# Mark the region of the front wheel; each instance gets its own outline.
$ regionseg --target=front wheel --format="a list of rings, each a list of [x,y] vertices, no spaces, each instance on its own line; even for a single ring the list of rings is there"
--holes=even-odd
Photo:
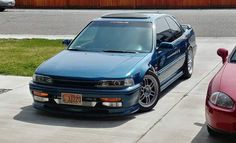
[[[192,48],[189,48],[186,54],[186,59],[183,67],[183,71],[184,73],[183,78],[187,79],[191,77],[193,72],[194,61],[194,57]]]
[[[157,103],[159,99],[159,84],[158,82],[155,74],[151,72],[147,72],[149,73],[145,75],[143,80],[139,99],[140,111],[143,112],[149,111],[154,108]]]

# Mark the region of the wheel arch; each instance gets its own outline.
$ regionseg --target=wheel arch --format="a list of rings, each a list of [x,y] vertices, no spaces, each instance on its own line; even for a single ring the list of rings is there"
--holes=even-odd
[[[156,105],[160,98],[160,83],[158,78],[156,74],[155,75],[155,71],[154,68],[150,67],[151,68],[148,68],[144,75],[142,79],[143,79],[143,82],[146,76],[147,75],[148,75],[147,78],[152,78],[150,79],[155,80],[156,83],[155,87],[157,88],[151,90],[155,90],[155,93],[157,93],[153,95],[155,95],[155,99],[151,102],[151,104],[146,107],[145,105],[141,105],[143,104],[143,100],[141,100],[139,99],[140,108],[140,112],[144,112],[152,110]],[[144,94],[143,96],[145,96]]]
[[[145,75],[150,74],[152,74],[154,76],[158,83],[159,87],[159,93],[160,91],[160,83],[159,79],[157,75],[157,71],[155,69],[152,65],[149,65],[149,66],[146,71],[147,72],[143,72],[145,73],[143,74],[141,79],[143,80]]]

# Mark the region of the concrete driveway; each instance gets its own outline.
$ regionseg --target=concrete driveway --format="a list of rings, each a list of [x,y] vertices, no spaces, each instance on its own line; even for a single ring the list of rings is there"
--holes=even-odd
[[[28,89],[28,82],[32,79],[28,77],[0,76],[0,89],[13,89],[0,95],[0,143],[13,143],[17,142],[32,143],[43,143],[41,142],[58,143],[80,142],[91,143],[91,142],[102,143],[110,142],[117,143],[177,143],[235,143],[236,139],[232,137],[224,136],[216,138],[209,137],[205,125],[204,108],[205,96],[208,84],[210,80],[222,65],[221,60],[216,54],[216,50],[221,47],[231,50],[236,44],[236,38],[197,38],[198,49],[195,61],[195,67],[193,77],[188,80],[178,80],[162,94],[162,97],[153,111],[141,114],[137,114],[127,117],[111,119],[87,119],[71,117],[56,116],[39,112],[32,108],[32,99]]]

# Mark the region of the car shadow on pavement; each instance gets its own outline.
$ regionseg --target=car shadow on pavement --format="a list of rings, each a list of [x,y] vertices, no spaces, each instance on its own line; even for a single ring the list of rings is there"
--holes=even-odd
[[[131,116],[117,117],[100,118],[94,117],[95,118],[89,117],[82,117],[70,115],[58,114],[53,114],[41,111],[34,109],[32,105],[30,105],[21,108],[21,112],[20,112],[16,115],[15,115],[13,119],[19,121],[36,124],[48,125],[53,126],[62,126],[73,127],[94,128],[111,128],[119,126],[136,118],[136,116],[139,116],[147,113],[144,112],[140,112],[130,115]],[[176,81],[166,89],[160,94],[160,101],[162,97],[163,97],[180,83],[185,80],[180,80]],[[148,112],[152,112],[155,111],[154,108],[153,110]]]
[[[173,89],[179,84],[184,81],[186,80],[181,79],[176,80],[174,83],[173,83],[160,93],[159,97],[159,101],[160,100],[170,92],[171,92],[172,88]],[[144,112],[138,112],[133,115],[138,116],[139,116],[147,113],[155,111],[155,109],[150,110],[152,111]],[[185,96],[184,94],[183,96]]]
[[[162,91],[160,95],[160,99],[170,92],[170,91],[180,84],[182,82],[187,81],[183,79],[179,79],[177,80],[169,86],[164,90]]]
[[[194,123],[194,125],[199,126],[201,126],[201,130],[199,132],[194,138],[191,143],[236,143],[236,138],[235,134],[233,137],[233,135],[221,134],[217,136],[213,137],[209,135],[207,130],[207,126],[206,124]]]
[[[21,107],[22,111],[13,117],[14,120],[25,122],[29,123],[46,125],[55,126],[60,126],[73,127],[78,128],[76,127],[87,128],[111,128],[115,127],[120,126],[131,120],[135,118],[134,116],[120,117],[99,118],[95,118],[89,117],[91,118],[85,117],[81,117],[70,115],[56,114],[52,114],[34,109],[32,105],[28,105],[30,106]]]

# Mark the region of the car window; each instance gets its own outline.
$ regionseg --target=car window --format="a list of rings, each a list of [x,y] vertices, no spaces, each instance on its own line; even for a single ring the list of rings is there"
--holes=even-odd
[[[170,32],[172,33],[174,37],[173,37],[172,41],[178,38],[182,35],[182,32],[179,26],[172,18],[168,17],[165,18],[167,22],[168,23],[170,28]]]
[[[83,34],[84,36],[80,38],[81,45],[83,45],[94,40],[95,36],[97,32],[97,29],[93,27],[90,28],[85,31],[84,32]]]
[[[236,49],[232,55],[231,59],[230,60],[231,63],[236,63]]]
[[[170,33],[170,28],[168,24],[164,18],[158,18],[155,23],[156,25],[156,37],[157,47],[159,46],[161,42],[169,42],[171,41],[172,33]]]
[[[152,23],[146,22],[133,22],[107,21],[97,21],[93,22],[86,28],[80,34],[69,47],[69,50],[80,50],[100,52],[110,51],[121,52],[151,52],[153,45],[152,40],[153,42],[152,35],[153,37]]]
[[[169,28],[169,27],[165,19],[164,18],[160,18],[156,20],[156,31],[157,35],[159,33],[161,33],[168,30]]]

